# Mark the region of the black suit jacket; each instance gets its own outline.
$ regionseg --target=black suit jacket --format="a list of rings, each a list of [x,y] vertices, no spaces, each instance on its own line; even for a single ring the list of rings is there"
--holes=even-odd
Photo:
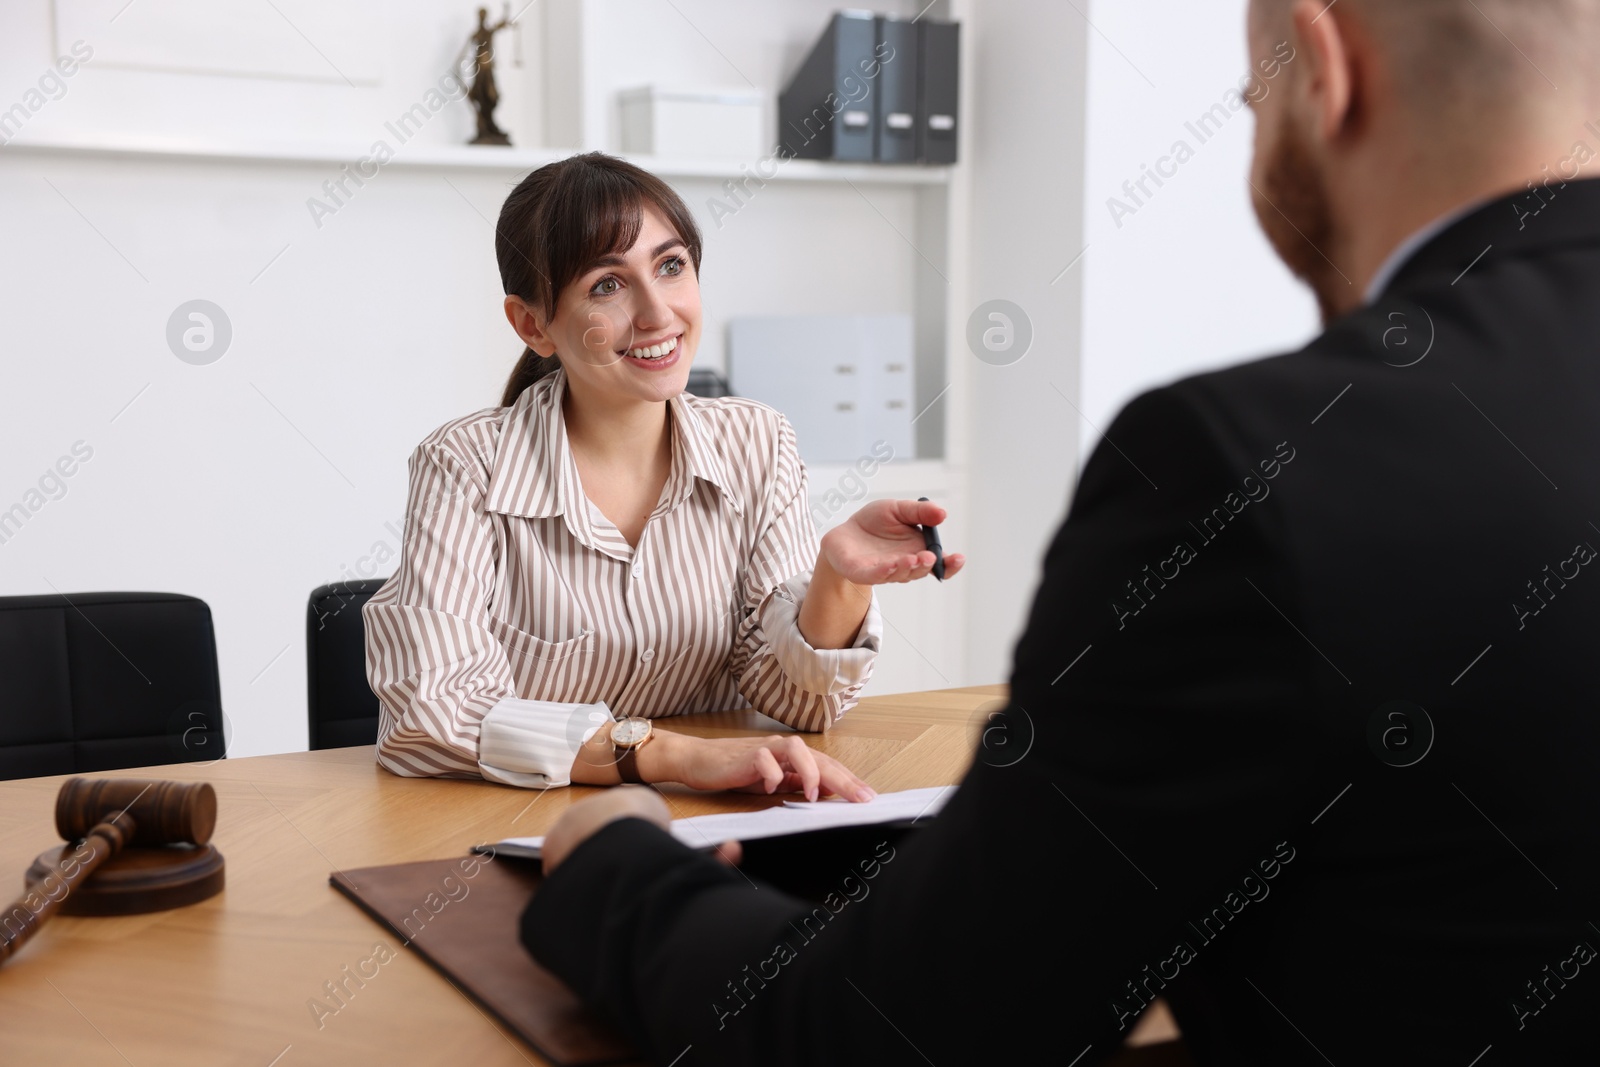
[[[1200,1064],[1556,1064],[1599,1060],[1600,716],[1600,182],[1586,181],[1495,202],[1452,226],[1412,256],[1377,302],[1338,321],[1303,351],[1181,381],[1138,398],[1120,414],[1085,469],[1069,517],[1053,542],[1011,679],[1011,701],[946,810],[925,831],[840,864],[836,899],[817,910],[723,868],[637,819],[615,823],[584,844],[540,891],[523,920],[531,951],[621,1023],[658,1062],[733,1064],[1095,1062],[1114,1050],[1145,1003],[1167,997]]]

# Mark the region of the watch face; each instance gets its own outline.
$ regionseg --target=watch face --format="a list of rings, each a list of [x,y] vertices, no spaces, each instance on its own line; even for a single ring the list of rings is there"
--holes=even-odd
[[[623,746],[636,746],[647,737],[651,730],[651,725],[647,720],[636,718],[620,720],[612,729],[611,736],[614,743]]]

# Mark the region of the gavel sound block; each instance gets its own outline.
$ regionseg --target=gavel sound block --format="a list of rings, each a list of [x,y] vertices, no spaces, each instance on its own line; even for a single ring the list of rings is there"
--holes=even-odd
[[[168,909],[202,901],[220,892],[224,884],[224,858],[209,841],[215,826],[217,806],[215,791],[209,783],[73,778],[63,784],[56,805],[57,830],[68,844],[42,852],[27,872],[25,894],[0,916],[0,963],[14,953],[48,917],[58,912],[69,915],[126,915]]]

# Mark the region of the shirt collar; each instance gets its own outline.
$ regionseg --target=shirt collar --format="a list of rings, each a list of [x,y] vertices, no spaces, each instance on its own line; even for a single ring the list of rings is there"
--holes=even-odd
[[[714,447],[714,433],[695,407],[703,401],[684,392],[667,401],[674,420],[674,468],[681,462],[687,474],[716,486],[734,513],[743,514],[743,506],[718,449]],[[690,479],[682,479],[671,499],[674,507],[693,490]]]
[[[564,391],[564,373],[558,370],[527,387],[504,412],[485,502],[485,510],[532,518],[557,516],[570,510],[568,502],[582,494],[567,443],[560,405]]]
[[[532,518],[563,516],[575,535],[591,541],[588,507],[568,440],[561,408],[567,386],[564,370],[558,370],[533,383],[503,413],[498,448],[490,471],[485,510]],[[703,417],[693,409],[697,401],[681,393],[667,401],[673,424],[673,462],[665,494],[668,510],[689,497],[697,478],[716,486],[735,514],[744,510]]]
[[[1497,197],[1475,200],[1442,215],[1412,233],[1393,250],[1369,282],[1364,298],[1364,303],[1371,304],[1379,298],[1403,266],[1423,247],[1457,222],[1474,213]]]

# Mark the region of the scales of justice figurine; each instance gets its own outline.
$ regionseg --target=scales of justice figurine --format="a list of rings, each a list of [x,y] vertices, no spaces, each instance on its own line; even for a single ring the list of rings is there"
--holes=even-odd
[[[499,93],[495,78],[494,35],[511,25],[508,1],[502,19],[494,25],[489,25],[487,8],[478,8],[478,26],[469,39],[470,56],[467,63],[471,72],[471,84],[467,94],[476,114],[478,134],[470,143],[476,145],[511,145],[508,134],[494,123],[493,113],[499,102]]]

